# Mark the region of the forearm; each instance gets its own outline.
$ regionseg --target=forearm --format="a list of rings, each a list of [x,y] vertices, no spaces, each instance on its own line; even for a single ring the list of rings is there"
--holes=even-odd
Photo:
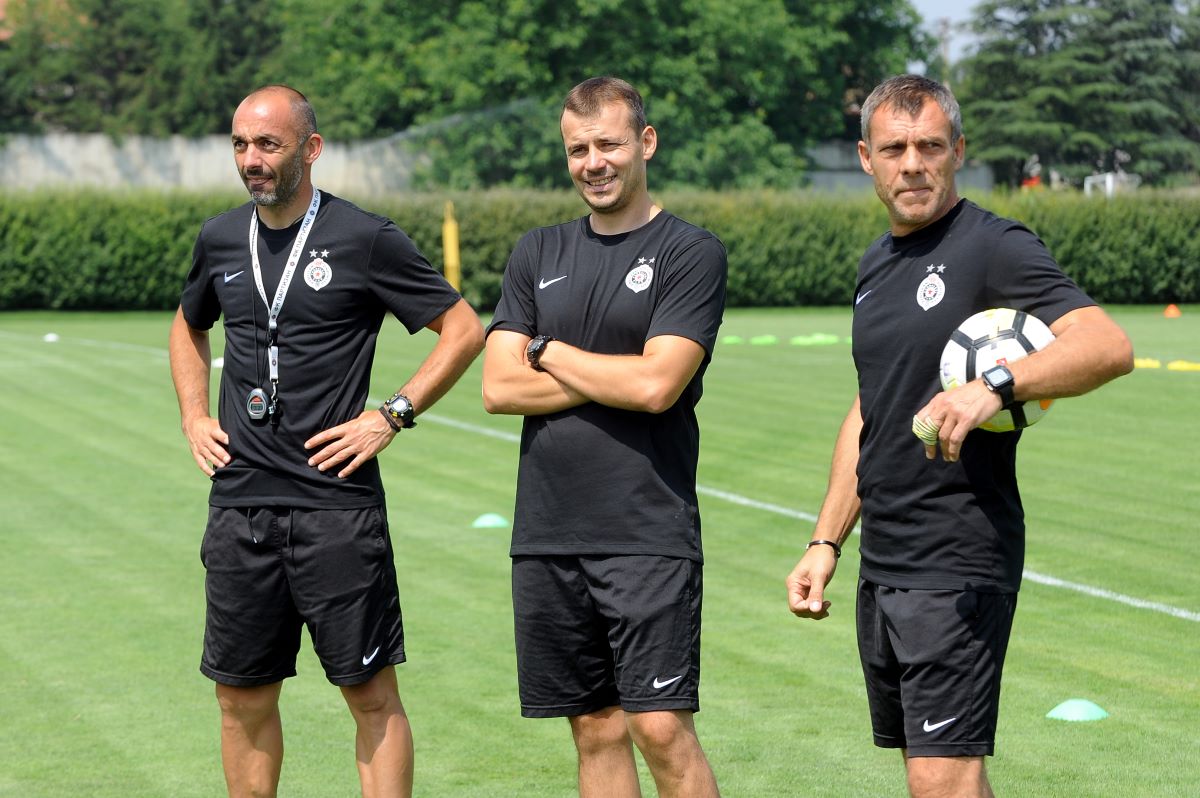
[[[1070,312],[1051,327],[1057,338],[1043,350],[1009,365],[1014,377],[1014,398],[1021,401],[1077,396],[1088,392],[1115,378],[1131,371],[1133,367],[1133,352],[1131,343],[1123,331],[1099,307],[1089,307]]]
[[[842,424],[835,444],[827,490],[814,531],[812,539],[831,540],[840,546],[850,534],[858,520],[861,509],[861,502],[857,490],[857,467],[859,456],[859,440],[863,424],[861,416],[860,402],[857,396],[853,405]]]
[[[171,373],[179,405],[182,423],[186,425],[190,420],[210,416],[209,393],[211,350],[207,332],[195,330],[188,325],[180,308],[174,318],[169,337],[169,356]]]
[[[587,403],[588,399],[565,385],[548,373],[533,370],[525,358],[525,351],[531,337],[513,331],[495,330],[488,337],[484,358],[482,391],[485,410],[493,414],[522,415],[544,415],[557,412]]]
[[[672,336],[662,336],[650,339],[641,355],[607,355],[591,353],[555,340],[546,347],[539,362],[543,369],[570,389],[606,406],[640,412],[661,413],[674,405],[703,360],[704,349],[693,341]]]
[[[439,335],[437,343],[416,371],[399,389],[409,400],[418,414],[428,409],[450,390],[478,355],[483,346],[482,328],[475,312],[464,300],[460,301],[428,327]]]

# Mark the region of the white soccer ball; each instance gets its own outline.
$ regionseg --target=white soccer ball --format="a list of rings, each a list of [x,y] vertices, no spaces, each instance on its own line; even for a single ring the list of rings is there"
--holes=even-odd
[[[992,366],[1008,364],[1042,349],[1054,339],[1054,335],[1042,321],[1027,313],[1008,308],[995,308],[976,313],[964,321],[951,336],[942,353],[940,371],[941,383],[945,391],[974,380]],[[999,412],[981,425],[982,429],[995,432],[1005,432],[1024,428],[1035,423],[1045,415],[1054,400],[1019,402]]]

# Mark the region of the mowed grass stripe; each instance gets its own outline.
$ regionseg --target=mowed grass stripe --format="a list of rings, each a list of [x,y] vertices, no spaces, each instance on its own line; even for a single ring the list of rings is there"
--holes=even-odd
[[[121,348],[131,349],[137,351],[153,352],[152,349],[144,348],[140,348],[135,345],[121,344]],[[1132,498],[1130,505],[1140,505],[1139,499],[1141,499],[1143,494],[1139,490]],[[759,348],[769,353],[772,358],[777,358],[779,350],[774,348],[765,349]],[[1105,480],[1105,484],[1114,484],[1118,485],[1123,484],[1115,480]],[[715,489],[710,495],[721,495],[719,489]],[[1074,400],[1075,401],[1087,401],[1093,397],[1086,397],[1086,398]],[[763,411],[763,407],[757,406],[756,410]],[[768,447],[757,447],[761,450],[765,450]],[[502,432],[498,437],[505,436]],[[743,447],[742,452],[747,451]]]
[[[28,394],[0,391],[0,413],[20,405],[28,435],[8,436],[0,511],[3,538],[24,541],[0,562],[0,578],[18,588],[0,591],[0,686],[7,721],[0,756],[0,795],[220,795],[212,685],[196,672],[204,602],[198,552],[207,485],[186,451],[163,357],[113,356],[124,390],[108,391],[92,369],[107,356],[95,345],[83,348],[87,375],[79,384],[113,432],[90,431],[80,446],[69,423],[46,448],[58,408],[30,411]],[[429,421],[382,455],[411,660],[397,672],[417,730],[418,796],[564,796],[572,793],[574,756],[564,722],[526,722],[517,715],[507,559],[508,530],[471,530],[470,520],[485,511],[511,516],[519,420],[486,416],[479,405],[479,363],[434,413],[503,434],[500,438]],[[808,793],[863,797],[903,793],[898,755],[871,747],[853,637],[853,590],[857,559],[851,546],[830,592],[836,612],[820,625],[793,620],[785,609],[782,581],[812,529],[807,521],[701,495],[707,557],[704,680],[698,725],[726,794],[755,798]],[[1200,746],[1200,692],[1195,669],[1200,644],[1189,622],[1027,581],[1009,661],[993,781],[1002,795],[1189,795],[1200,774],[1189,753]],[[1194,608],[1197,542],[1186,523],[1200,512],[1185,451],[1197,375],[1140,371],[1092,396],[1066,402],[1023,442],[1020,467],[1030,522],[1029,565],[1045,573]],[[702,430],[701,482],[762,503],[815,510],[823,491],[833,439],[854,391],[848,346],[792,347],[719,346],[700,409]],[[289,735],[283,794],[301,796],[355,795],[351,723],[305,644],[298,678],[284,688],[283,718]],[[71,693],[81,709],[96,695],[103,724],[63,724],[53,752],[25,757],[22,730],[41,727],[35,700],[14,701],[5,683],[26,666],[7,657],[8,649],[37,649],[42,631],[65,634],[91,611],[99,616],[85,646],[36,660],[40,682]],[[25,338],[26,356],[80,337],[151,348],[164,346],[168,314],[0,314],[0,326]],[[848,312],[731,311],[726,332],[785,335],[819,333]],[[371,395],[388,396],[431,342],[384,331]],[[1185,308],[1184,326],[1164,336],[1159,318],[1138,311],[1128,326],[1137,346],[1141,329],[1200,361],[1200,317]],[[1101,724],[1063,724],[1043,718],[1052,705],[1072,696],[1093,698],[1114,714]],[[86,529],[89,551],[76,560],[48,556],[38,547],[45,516],[77,537]],[[1176,439],[1182,445],[1136,461],[1142,447],[1119,443],[1124,412],[1156,415],[1147,451]],[[5,377],[52,390],[72,389],[69,364],[6,368]],[[129,530],[100,513],[93,524],[85,509],[107,492],[128,508]],[[68,501],[47,486],[56,481],[95,483]],[[89,770],[59,765],[59,758],[88,761]],[[64,339],[44,345],[39,336],[54,328]],[[13,479],[13,472],[38,471],[33,481]],[[97,454],[124,444],[121,458]],[[78,601],[57,595],[75,587]],[[126,595],[126,580],[143,584]],[[11,767],[18,754],[31,766]]]

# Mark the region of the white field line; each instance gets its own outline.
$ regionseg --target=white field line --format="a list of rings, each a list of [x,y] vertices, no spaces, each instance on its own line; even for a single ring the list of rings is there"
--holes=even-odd
[[[1151,610],[1194,622],[1200,622],[1200,613],[1156,602],[1152,602],[1112,591],[1066,580],[1025,569],[1022,578],[1042,585],[1071,590],[1093,597],[1112,601],[1136,608]],[[794,519],[815,523],[818,518],[811,513],[757,500],[721,489],[698,485],[697,493],[741,506]],[[424,413],[421,419],[469,432],[512,442],[519,442],[519,435],[445,417],[431,413]],[[373,404],[379,401],[373,399],[368,401]]]
[[[1115,602],[1136,608],[1150,610],[1193,622],[1200,622],[1200,613],[1156,602],[1152,602],[1105,589],[1061,579],[1026,569],[1023,578],[1042,585],[1075,591],[1092,597]],[[756,500],[724,490],[698,485],[698,493],[741,506],[807,522],[816,522],[816,516],[810,513]],[[421,420],[509,442],[519,442],[519,435],[430,413],[424,413]],[[166,356],[166,350],[146,346],[86,339],[62,339],[54,344],[79,344],[95,347],[141,352],[158,356]],[[0,330],[1,337],[27,339],[36,336],[24,335]],[[383,400],[368,398],[369,403],[378,403]]]
[[[143,345],[120,342],[79,338],[59,339],[52,342],[44,341],[41,336],[11,332],[6,330],[0,330],[0,337],[11,339],[18,339],[26,344],[42,343],[48,346],[69,346],[74,345],[113,350],[138,352],[161,357],[168,357],[168,351],[159,347],[152,347]]]
[[[1072,590],[1094,597],[1113,601],[1137,608],[1151,610],[1194,622],[1200,622],[1200,613],[1190,611],[1164,604],[1150,601],[1079,583],[1072,582],[1025,569],[1023,575],[1025,579],[1044,585]]]

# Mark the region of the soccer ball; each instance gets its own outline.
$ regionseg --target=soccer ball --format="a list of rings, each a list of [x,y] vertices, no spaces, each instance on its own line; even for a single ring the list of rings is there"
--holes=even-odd
[[[940,376],[943,389],[948,390],[976,379],[985,371],[995,365],[1005,365],[1042,349],[1054,339],[1054,335],[1044,323],[1032,315],[1009,308],[995,308],[976,313],[964,321],[952,334],[941,355]],[[1043,417],[1053,403],[1052,398],[1037,401],[1017,402],[981,424],[981,428],[993,432],[1003,432],[1022,429],[1035,423]]]

